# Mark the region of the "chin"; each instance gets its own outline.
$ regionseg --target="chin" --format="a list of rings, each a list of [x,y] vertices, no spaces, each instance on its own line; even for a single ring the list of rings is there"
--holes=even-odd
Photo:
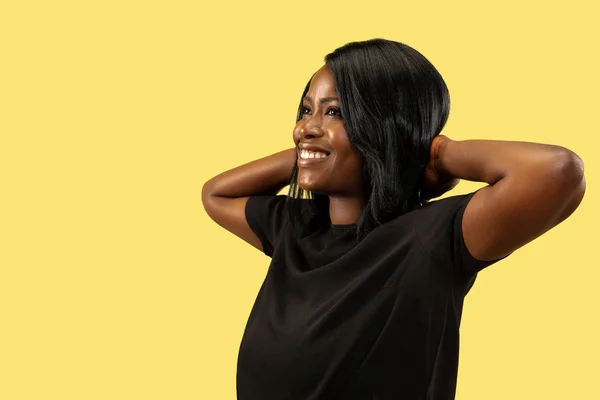
[[[299,181],[298,183],[298,187],[306,191],[308,191],[319,194],[325,194],[321,184],[320,186],[317,182],[309,182],[311,183]]]

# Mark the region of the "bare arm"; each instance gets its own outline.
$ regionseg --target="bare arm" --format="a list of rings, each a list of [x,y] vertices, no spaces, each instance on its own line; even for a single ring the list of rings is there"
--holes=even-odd
[[[288,184],[296,159],[296,148],[291,148],[248,163],[222,173],[214,177],[205,183],[202,190],[202,202],[207,213],[216,223],[262,251],[262,244],[247,223],[245,215],[245,208],[248,198],[253,195],[276,194]]]
[[[573,152],[563,147],[529,142],[478,140],[455,141],[445,138],[440,146],[436,167],[443,173],[461,179],[473,181],[486,182],[490,185],[481,189],[471,200],[465,210],[462,225],[465,244],[475,259],[492,260],[502,258],[556,226],[574,212],[582,200],[586,185],[582,160]]]

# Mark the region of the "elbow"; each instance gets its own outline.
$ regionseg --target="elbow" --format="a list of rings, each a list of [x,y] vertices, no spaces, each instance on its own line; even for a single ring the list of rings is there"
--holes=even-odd
[[[559,176],[559,180],[565,185],[564,190],[572,190],[583,186],[585,189],[584,162],[575,152],[565,148],[561,148],[555,164],[557,173]]]
[[[215,211],[218,210],[218,205],[217,198],[215,195],[215,191],[214,184],[211,179],[203,185],[202,190],[202,198],[201,196],[202,205],[206,214],[212,219],[215,220]]]
[[[586,190],[586,181],[584,173],[584,165],[583,161],[577,154],[570,150],[564,149],[561,153],[560,159],[558,163],[558,169],[559,181],[561,182],[560,191],[564,197],[564,201],[560,218],[561,222],[573,213],[578,207],[582,201]]]
[[[213,179],[208,180],[210,181],[205,182],[203,186],[202,187],[201,199],[204,206],[206,209],[206,207],[214,193],[214,188]]]

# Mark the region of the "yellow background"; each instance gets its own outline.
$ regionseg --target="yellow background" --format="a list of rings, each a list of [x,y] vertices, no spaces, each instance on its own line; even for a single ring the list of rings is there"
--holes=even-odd
[[[445,134],[457,140],[473,138],[531,141],[556,144],[572,149],[584,159],[588,188],[582,205],[566,222],[482,273],[465,302],[457,399],[600,399],[600,360],[598,229],[598,116],[600,85],[598,51],[598,10],[593,1],[425,2],[201,2],[163,1],[43,2],[3,0],[0,7],[0,231],[0,399],[235,399],[235,373],[238,347],[251,306],[267,270],[269,259],[209,220],[199,200],[203,182],[222,171],[291,146],[296,108],[304,85],[328,52],[350,41],[381,37],[403,42],[419,50],[438,68],[450,88],[452,107]],[[451,194],[468,193],[482,185],[463,181]]]

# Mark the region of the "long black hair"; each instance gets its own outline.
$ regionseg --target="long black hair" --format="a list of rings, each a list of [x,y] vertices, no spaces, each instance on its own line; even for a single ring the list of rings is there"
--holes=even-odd
[[[357,241],[379,226],[422,205],[420,196],[423,174],[429,160],[430,147],[434,137],[440,133],[446,123],[449,114],[450,102],[448,89],[442,77],[435,67],[418,51],[403,43],[378,38],[365,41],[348,43],[325,56],[325,61],[334,78],[342,115],[350,143],[363,155],[369,179],[368,201],[357,223]],[[308,233],[324,221],[329,222],[329,196],[306,191],[298,186],[298,164],[293,169],[288,196],[290,201],[290,217],[298,232]],[[302,118],[302,100],[309,88],[312,76],[301,95],[296,122]],[[301,203],[290,199],[305,199]]]

